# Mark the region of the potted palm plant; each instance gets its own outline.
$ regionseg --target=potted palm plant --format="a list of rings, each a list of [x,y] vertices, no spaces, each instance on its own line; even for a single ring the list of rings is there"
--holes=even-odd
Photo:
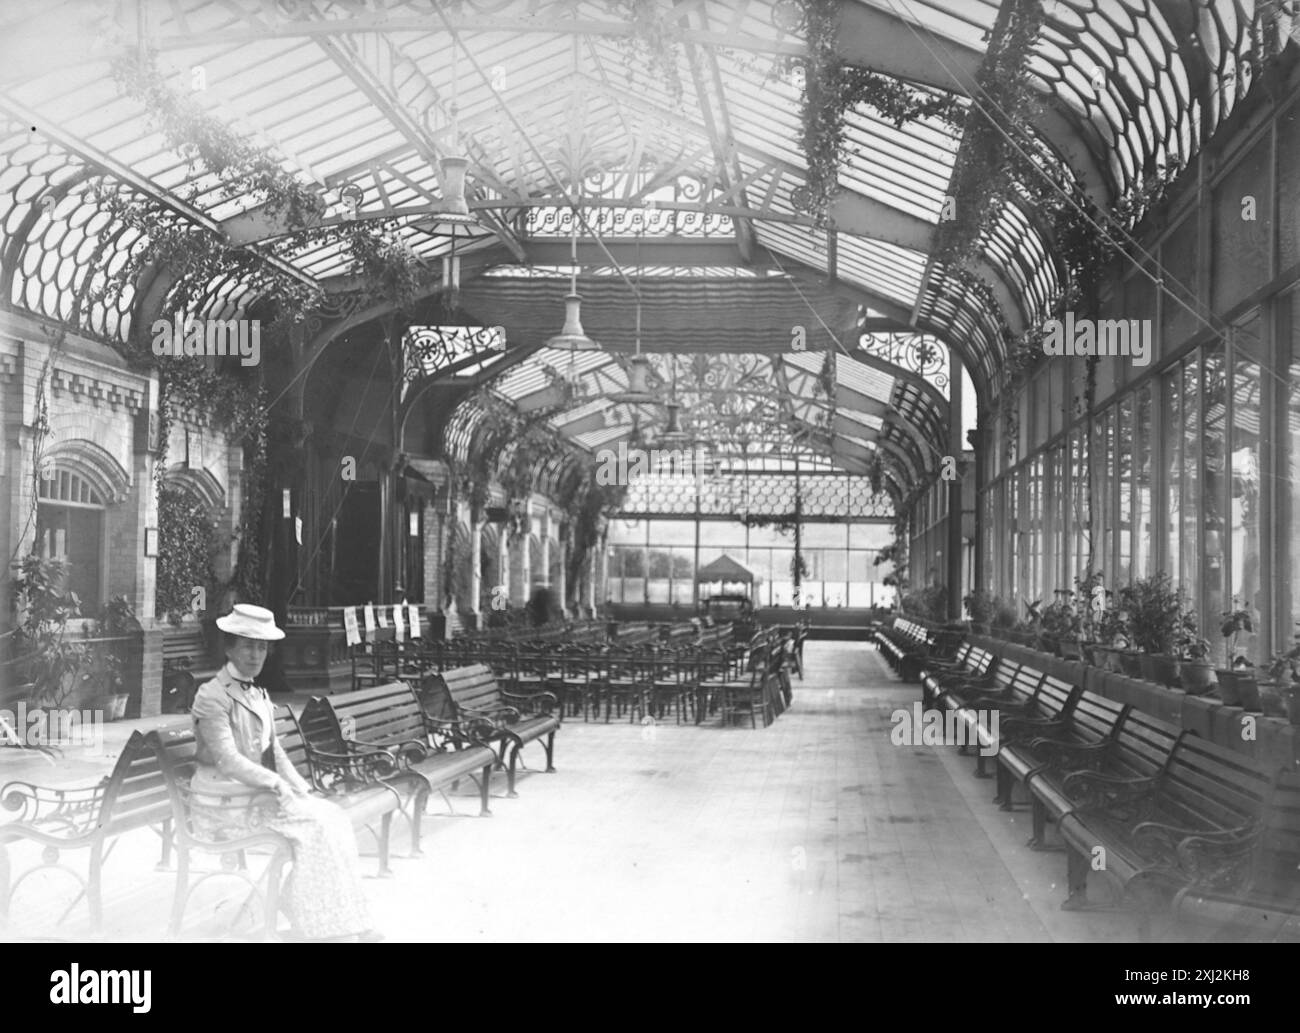
[[[1252,704],[1251,709],[1258,709],[1258,694],[1253,667],[1241,651],[1240,641],[1243,635],[1254,633],[1253,618],[1250,611],[1241,608],[1223,613],[1220,628],[1225,639],[1228,668],[1216,670],[1220,698],[1226,703],[1232,705],[1245,705],[1242,701],[1244,691]]]
[[[1079,644],[1080,618],[1072,602],[1073,593],[1068,590],[1056,590],[1057,600],[1045,608],[1042,613],[1042,629],[1040,636],[1044,649],[1053,652],[1066,659],[1079,659],[1081,655]]]
[[[1173,687],[1179,687],[1179,661],[1174,652],[1180,629],[1183,625],[1185,612],[1181,590],[1175,590],[1168,575],[1162,571],[1148,578],[1139,579],[1120,591],[1124,609],[1128,612],[1133,641],[1140,653],[1140,675],[1147,680]]]
[[[1215,676],[1213,667],[1209,660],[1210,642],[1199,634],[1193,614],[1184,614],[1179,636],[1178,648],[1182,689],[1190,695],[1203,695],[1215,686]]]
[[[970,615],[971,628],[976,634],[987,635],[1001,601],[986,589],[978,588],[965,595],[962,600]]]
[[[1274,655],[1265,669],[1266,678],[1258,683],[1260,709],[1268,716],[1286,716],[1290,719],[1293,711],[1296,683],[1300,681],[1300,645],[1296,645],[1286,653]]]

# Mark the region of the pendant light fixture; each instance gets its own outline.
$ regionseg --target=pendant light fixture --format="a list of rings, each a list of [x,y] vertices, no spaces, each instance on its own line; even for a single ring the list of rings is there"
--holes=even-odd
[[[684,429],[681,424],[681,404],[677,397],[676,366],[675,356],[669,356],[672,369],[672,384],[670,396],[665,404],[666,418],[664,429],[657,437],[657,442],[672,448],[689,447],[692,442],[692,434]]]
[[[565,323],[559,334],[551,337],[545,342],[547,347],[575,351],[588,351],[599,350],[599,344],[587,336],[582,326],[580,317],[581,297],[577,291],[577,275],[578,271],[577,242],[578,211],[575,206],[572,217],[572,268],[570,292],[565,299]]]
[[[457,49],[453,44],[452,66],[451,132],[448,153],[439,158],[437,175],[442,197],[433,214],[416,222],[413,227],[426,232],[435,232],[445,226],[464,225],[478,225],[478,217],[469,210],[465,192],[466,173],[470,163],[464,152],[459,127]]]
[[[641,302],[641,237],[644,231],[643,215],[639,224],[636,251],[637,273],[636,288],[635,335],[635,351],[633,356],[628,359],[625,365],[629,383],[627,391],[610,395],[613,401],[625,404],[654,404],[660,401],[659,397],[650,390],[649,380],[652,369],[649,358],[641,354],[642,309]]]

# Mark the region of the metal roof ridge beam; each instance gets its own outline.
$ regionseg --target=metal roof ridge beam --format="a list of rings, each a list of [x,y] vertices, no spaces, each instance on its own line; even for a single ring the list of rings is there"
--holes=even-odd
[[[929,47],[920,36],[930,30],[910,25],[895,14],[852,0],[839,0],[838,54],[845,62],[900,79],[982,100],[976,84],[976,76],[985,54],[959,41],[935,36]],[[1040,93],[1049,103],[1037,120],[1037,129],[1080,178],[1084,190],[1094,202],[1103,205],[1111,198],[1108,180],[1096,156],[1067,117],[1050,105],[1056,97],[1047,89]],[[936,58],[936,48],[942,48],[942,62]]]

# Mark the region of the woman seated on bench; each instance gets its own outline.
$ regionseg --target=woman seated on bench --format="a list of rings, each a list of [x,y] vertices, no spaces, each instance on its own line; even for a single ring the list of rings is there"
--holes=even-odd
[[[265,690],[254,684],[266,660],[269,642],[285,638],[269,609],[238,603],[230,614],[218,619],[227,664],[197,690],[190,712],[195,726],[197,768],[192,783],[192,817],[197,831],[216,840],[236,837],[254,829],[271,829],[293,842],[293,867],[285,886],[285,901],[296,934],[306,939],[381,939],[373,933],[360,881],[357,846],[350,819],[334,803],[309,795],[310,787],[296,771],[274,734],[274,708]],[[238,807],[242,797],[249,806]]]

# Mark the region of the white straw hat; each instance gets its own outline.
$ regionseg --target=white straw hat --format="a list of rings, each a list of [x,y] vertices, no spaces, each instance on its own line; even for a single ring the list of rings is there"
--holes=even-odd
[[[273,613],[268,609],[250,604],[236,604],[230,614],[217,619],[216,624],[221,631],[249,639],[269,641],[277,641],[285,638],[285,632],[276,626]]]

